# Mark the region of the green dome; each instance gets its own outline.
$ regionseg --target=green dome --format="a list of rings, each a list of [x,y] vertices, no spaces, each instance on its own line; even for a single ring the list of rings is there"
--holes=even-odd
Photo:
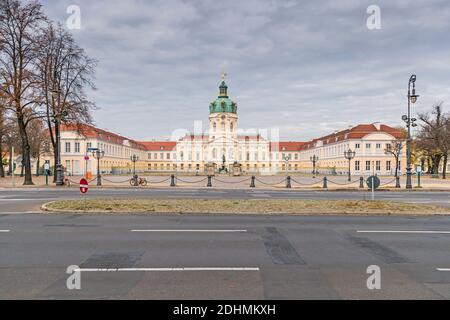
[[[228,87],[227,86],[225,82],[226,81],[222,81],[219,88],[220,90],[220,95],[215,101],[210,104],[210,114],[215,113],[237,113],[237,104],[230,99],[229,98],[227,92]]]

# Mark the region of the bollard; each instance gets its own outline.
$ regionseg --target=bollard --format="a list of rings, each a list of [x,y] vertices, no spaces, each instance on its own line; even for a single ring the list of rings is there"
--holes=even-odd
[[[208,176],[208,182],[207,187],[212,187],[212,176]]]
[[[328,189],[328,182],[327,177],[324,177],[323,185],[323,189]]]
[[[291,177],[289,176],[288,175],[287,180],[286,188],[290,189],[291,187],[292,189],[291,182]]]
[[[171,175],[171,185],[169,186],[173,187],[176,187],[175,179],[175,175]]]
[[[255,182],[256,178],[257,177],[253,176],[251,178],[251,183],[250,188],[255,188],[256,187]]]
[[[359,188],[362,189],[364,189],[365,185],[364,187],[364,179],[362,176],[360,179],[360,184]]]
[[[396,188],[401,188],[400,179],[401,178],[397,176],[396,179]]]

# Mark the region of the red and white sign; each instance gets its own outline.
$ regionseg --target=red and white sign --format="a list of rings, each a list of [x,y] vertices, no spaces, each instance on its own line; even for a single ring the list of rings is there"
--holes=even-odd
[[[85,161],[89,161],[90,160],[89,156],[85,156],[84,159]]]
[[[85,179],[81,179],[80,184],[80,191],[82,194],[86,194],[88,192],[89,188],[88,181]]]

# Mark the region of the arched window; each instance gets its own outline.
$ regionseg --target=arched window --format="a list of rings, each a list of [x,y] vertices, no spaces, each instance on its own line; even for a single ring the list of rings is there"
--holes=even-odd
[[[215,132],[217,128],[217,126],[216,122],[214,122],[213,127],[213,131]]]
[[[222,131],[225,131],[225,122],[222,122],[221,127],[222,127]]]
[[[217,150],[214,148],[212,151],[212,158],[215,159],[217,158]]]
[[[233,132],[234,130],[234,125],[232,122],[230,125],[230,131]]]

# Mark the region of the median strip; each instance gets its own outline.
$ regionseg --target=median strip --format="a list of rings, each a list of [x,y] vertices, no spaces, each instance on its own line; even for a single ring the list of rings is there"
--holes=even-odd
[[[346,214],[361,215],[419,215],[450,214],[450,207],[443,207],[435,205],[414,204],[394,201],[334,200],[268,199],[254,199],[250,200],[214,199],[196,200],[187,198],[186,199],[91,199],[86,201],[82,200],[62,200],[48,203],[41,208],[47,212],[93,214],[128,214],[132,213],[145,214],[282,214],[305,215],[311,214],[336,215]]]

